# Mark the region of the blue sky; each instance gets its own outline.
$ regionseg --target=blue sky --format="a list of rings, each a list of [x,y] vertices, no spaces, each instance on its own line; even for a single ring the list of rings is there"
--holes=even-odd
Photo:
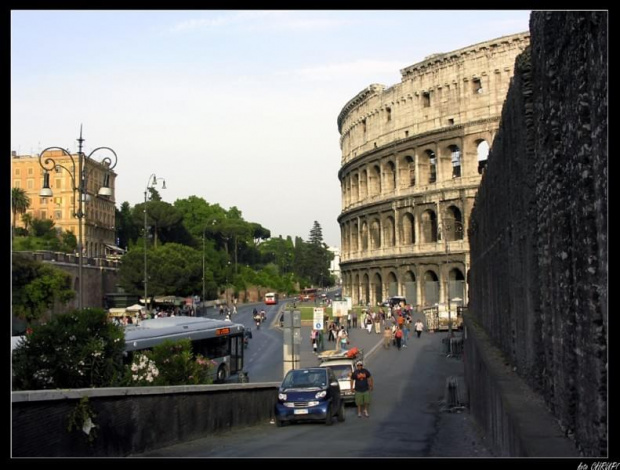
[[[142,202],[150,174],[166,179],[167,190],[160,192],[168,203],[194,194],[227,209],[235,205],[248,221],[260,223],[275,236],[299,236],[306,240],[315,220],[321,224],[326,244],[340,247],[340,233],[337,218],[342,208],[338,175],[341,157],[336,119],[344,104],[372,82],[390,86],[400,82],[400,70],[438,52],[447,52],[494,38],[529,30],[529,10],[440,10],[310,10],[304,11],[156,10],[12,10],[11,15],[11,149],[21,154],[37,153],[48,146],[61,146],[75,152],[81,123],[87,153],[100,145],[111,147],[118,153],[116,206],[127,200],[132,205]]]

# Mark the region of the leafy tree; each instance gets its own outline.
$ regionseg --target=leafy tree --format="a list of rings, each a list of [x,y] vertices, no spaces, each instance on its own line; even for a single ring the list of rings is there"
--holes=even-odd
[[[25,190],[21,188],[12,188],[11,193],[11,198],[13,218],[13,231],[15,231],[17,216],[17,214],[25,214],[31,203],[30,199]]]
[[[123,373],[122,359],[125,346],[123,329],[108,321],[106,312],[101,309],[86,309],[56,316],[46,324],[35,326],[12,353],[13,375],[13,390],[26,390],[105,387],[113,386]]]
[[[55,224],[52,219],[42,219],[36,218],[32,220],[32,229],[34,237],[43,237],[52,238],[56,236],[56,232],[54,228]]]
[[[133,217],[131,207],[128,202],[122,202],[120,209],[115,209],[116,233],[118,246],[127,249],[132,241],[134,244],[139,237],[144,223],[137,224]]]
[[[149,295],[173,295],[184,296],[202,291],[202,258],[200,252],[190,247],[174,243],[169,243],[156,248],[152,248],[147,251],[148,275],[148,283]],[[144,254],[143,250],[134,249],[124,255],[119,274],[121,286],[128,292],[139,294],[143,292]]]
[[[27,233],[32,225],[33,218],[34,217],[30,214],[27,213],[22,215],[22,221],[24,225],[25,232]]]
[[[32,260],[18,253],[14,253],[12,267],[12,309],[15,316],[24,320],[29,324],[41,318],[44,313],[52,308],[56,301],[66,303],[75,298],[75,293],[71,285],[71,275],[60,269],[42,262]]]
[[[153,242],[153,246],[157,247],[160,230],[161,231],[182,222],[182,216],[171,204],[155,199],[146,203],[147,225],[147,230],[152,230]],[[133,213],[133,219],[135,224],[144,223],[144,213],[145,203],[135,205]]]

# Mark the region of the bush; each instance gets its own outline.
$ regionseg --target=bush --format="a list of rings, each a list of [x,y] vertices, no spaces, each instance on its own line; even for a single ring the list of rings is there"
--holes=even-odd
[[[176,341],[168,340],[154,347],[152,351],[146,351],[135,354],[131,364],[126,367],[124,384],[128,386],[183,385],[212,384],[211,372],[214,363],[199,354],[194,356],[189,338]]]
[[[123,356],[125,344],[123,329],[109,322],[105,311],[101,309],[84,309],[56,316],[47,324],[34,326],[32,331],[13,352],[13,390],[32,390],[45,389],[106,387],[114,385],[123,372]]]

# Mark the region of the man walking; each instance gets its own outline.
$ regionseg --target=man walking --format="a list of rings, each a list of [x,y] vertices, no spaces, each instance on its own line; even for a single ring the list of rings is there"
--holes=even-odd
[[[424,326],[421,320],[419,319],[417,319],[414,326],[418,338],[420,337],[421,333],[423,330]]]
[[[365,417],[369,418],[368,407],[370,403],[371,396],[370,393],[374,387],[373,379],[369,371],[363,367],[363,361],[356,361],[356,370],[350,375],[350,387],[355,390],[355,401],[358,411],[358,418],[362,418],[362,408]]]

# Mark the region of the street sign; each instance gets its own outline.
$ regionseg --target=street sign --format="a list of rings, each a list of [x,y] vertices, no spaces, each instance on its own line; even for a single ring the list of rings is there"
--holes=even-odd
[[[318,307],[320,308],[314,308],[313,321],[313,328],[317,330],[322,330],[323,328],[324,316],[324,308]]]

